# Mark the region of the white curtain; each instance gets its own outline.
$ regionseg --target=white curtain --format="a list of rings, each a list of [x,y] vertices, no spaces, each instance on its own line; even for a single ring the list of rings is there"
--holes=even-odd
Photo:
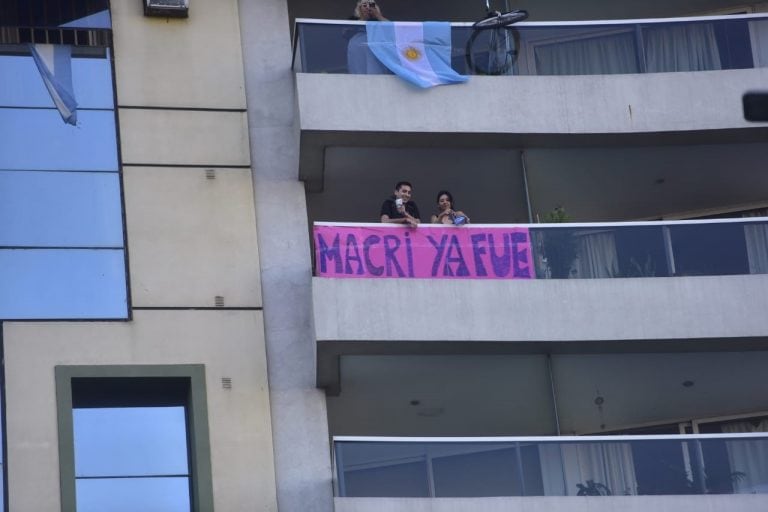
[[[751,274],[764,274],[768,273],[768,224],[753,224],[744,226],[745,235],[749,265],[749,270]]]
[[[600,74],[639,73],[636,55],[636,48],[633,32],[623,33],[545,44],[537,44],[534,50],[536,70],[537,75],[577,75]]]
[[[665,72],[688,71],[717,70],[722,68],[713,24],[686,24],[664,25],[645,28],[643,32],[645,46],[646,68],[647,72]]]
[[[768,219],[766,223],[754,224],[746,224],[744,228],[748,259],[749,263],[749,270],[751,274],[763,274],[768,273]],[[768,208],[762,208],[749,211],[743,214],[744,217],[752,218],[757,217],[764,217],[768,216]]]
[[[733,475],[732,482],[735,493],[768,493],[768,440],[754,441],[741,440],[737,441],[725,441],[728,454],[731,473]],[[726,422],[721,427],[723,433],[737,433],[768,432],[768,418],[757,421]]]
[[[750,38],[751,36],[754,63],[755,67],[768,67],[768,19],[749,21]]]
[[[591,480],[608,488],[612,495],[637,495],[637,484],[631,446],[627,443],[582,443],[542,445],[539,449],[545,496],[576,496],[579,491],[578,484],[585,485]]]
[[[605,278],[616,277],[619,270],[614,233],[610,231],[603,232],[580,234],[575,235],[578,241],[577,250],[577,259],[575,264],[576,274],[578,278]]]

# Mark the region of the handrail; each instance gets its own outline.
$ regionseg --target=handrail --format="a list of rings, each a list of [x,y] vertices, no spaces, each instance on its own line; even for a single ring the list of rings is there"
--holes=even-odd
[[[723,439],[768,439],[768,432],[750,432],[752,433],[674,434],[652,435],[601,435],[569,436],[510,436],[488,437],[425,437],[371,436],[333,436],[331,441],[335,442],[416,443],[496,443],[519,442],[581,442],[585,443],[594,442],[619,442],[653,440],[675,440],[679,441],[692,440]]]
[[[768,222],[768,217],[735,217],[733,218],[703,219],[669,220],[640,221],[594,222],[535,223],[529,224],[525,223],[471,224],[475,227],[494,228],[504,227],[551,228],[588,228],[632,226],[664,226],[706,224],[719,224],[764,223]],[[403,225],[366,222],[362,223],[350,222],[316,221],[312,225],[319,226],[346,227],[355,227],[402,228]],[[420,224],[418,229],[427,228],[444,228],[444,225]]]
[[[617,25],[656,24],[706,21],[756,19],[768,18],[768,13],[741,14],[714,16],[701,16],[658,18],[624,19],[598,20],[564,21],[524,21],[516,23],[515,26],[539,27],[556,26],[592,26]],[[365,25],[366,21],[354,20],[343,20],[308,18],[295,18],[294,23],[294,28],[300,24],[353,25]],[[451,22],[451,26],[466,27],[471,27],[475,22]]]

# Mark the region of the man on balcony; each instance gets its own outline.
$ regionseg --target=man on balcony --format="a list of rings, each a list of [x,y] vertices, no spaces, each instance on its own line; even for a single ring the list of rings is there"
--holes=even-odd
[[[407,224],[415,228],[420,222],[420,216],[418,208],[415,202],[411,201],[413,187],[408,181],[400,181],[395,186],[394,195],[386,199],[383,203],[381,209],[381,223],[394,223]]]

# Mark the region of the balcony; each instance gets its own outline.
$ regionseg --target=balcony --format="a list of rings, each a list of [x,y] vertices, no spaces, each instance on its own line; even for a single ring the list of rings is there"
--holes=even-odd
[[[672,508],[679,510],[723,509],[745,511],[765,506],[768,489],[768,471],[764,463],[768,440],[764,433],[669,436],[532,437],[504,438],[366,438],[334,437],[336,506],[340,510],[381,510],[386,504],[387,510],[400,511],[423,510],[427,499],[431,511],[460,510],[462,505],[478,511],[521,510],[541,506],[549,510],[643,510]]]
[[[478,225],[455,227],[421,226],[415,230],[383,224],[318,224],[315,228],[316,276],[313,280],[315,330],[318,343],[318,382],[321,387],[339,390],[339,355],[370,354],[507,354],[571,350],[632,351],[741,350],[759,348],[768,334],[768,317],[763,313],[768,305],[768,239],[766,218],[593,224]]]
[[[302,144],[301,178],[313,184],[322,176],[323,149],[338,146],[371,146],[526,147],[562,145],[570,135],[569,144],[590,145],[612,143],[651,145],[675,140],[679,143],[745,142],[765,140],[766,134],[745,122],[742,116],[741,97],[747,90],[763,88],[768,81],[768,17],[762,14],[722,17],[591,22],[519,23],[520,45],[518,62],[503,76],[472,76],[467,84],[422,91],[390,75],[347,75],[347,45],[350,35],[364,28],[360,22],[297,19],[294,54]],[[460,73],[466,73],[466,43],[472,28],[466,23],[452,24],[453,66]]]

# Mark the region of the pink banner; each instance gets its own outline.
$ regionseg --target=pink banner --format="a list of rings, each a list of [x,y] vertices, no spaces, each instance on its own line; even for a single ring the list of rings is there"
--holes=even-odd
[[[436,226],[412,228],[396,226],[337,226],[315,225],[314,232],[316,275],[324,277],[349,278],[523,279],[535,279],[529,232],[526,227]]]

